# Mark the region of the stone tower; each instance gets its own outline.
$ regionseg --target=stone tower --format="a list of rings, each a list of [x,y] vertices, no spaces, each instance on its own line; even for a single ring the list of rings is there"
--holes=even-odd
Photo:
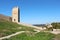
[[[14,7],[12,10],[12,22],[16,22],[16,23],[20,22],[20,11],[18,7]]]

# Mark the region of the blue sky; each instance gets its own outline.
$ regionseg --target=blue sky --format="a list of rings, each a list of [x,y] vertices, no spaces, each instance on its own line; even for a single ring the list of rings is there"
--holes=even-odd
[[[47,23],[56,22],[60,22],[60,0],[0,0],[0,14],[5,14],[3,15],[11,16],[12,14],[12,8],[16,6],[18,6],[20,9],[20,18],[21,22],[25,23],[34,24],[40,24],[44,23],[42,24]]]

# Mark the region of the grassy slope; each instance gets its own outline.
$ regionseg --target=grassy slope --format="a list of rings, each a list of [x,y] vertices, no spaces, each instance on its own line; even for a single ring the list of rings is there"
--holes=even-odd
[[[12,34],[13,33],[20,31],[24,31],[28,30],[29,31],[33,31],[33,28],[22,26],[24,25],[18,25],[17,23],[9,22],[5,20],[0,20],[0,37],[1,37]]]
[[[6,39],[9,40],[53,40],[51,39],[55,36],[53,34],[49,33],[39,32],[41,33],[34,34],[36,35],[27,33],[20,34],[10,38],[11,39]]]
[[[12,34],[13,33],[20,31],[34,31],[33,28],[28,27],[21,25],[16,24],[18,23],[9,22],[5,20],[0,20],[0,37],[1,37]],[[26,33],[20,34],[10,38],[11,39],[6,39],[9,40],[53,40],[51,39],[55,36],[53,34],[47,33],[41,33],[40,31],[40,33],[33,35],[35,34],[27,33],[29,34]],[[60,35],[59,37],[60,33],[59,35],[55,35],[57,36],[53,39],[59,39],[60,40]]]

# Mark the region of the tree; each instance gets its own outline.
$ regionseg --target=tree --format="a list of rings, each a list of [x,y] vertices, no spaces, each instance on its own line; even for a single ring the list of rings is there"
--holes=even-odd
[[[57,23],[52,23],[53,28],[56,29],[60,29],[60,23],[56,22]]]

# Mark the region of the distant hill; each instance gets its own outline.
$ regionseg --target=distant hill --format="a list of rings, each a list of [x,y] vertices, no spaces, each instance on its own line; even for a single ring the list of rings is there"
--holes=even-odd
[[[45,24],[33,24],[33,26],[41,27],[45,27],[47,25]]]
[[[2,14],[0,14],[0,20],[4,20],[11,21],[13,19],[9,16],[6,16]]]

